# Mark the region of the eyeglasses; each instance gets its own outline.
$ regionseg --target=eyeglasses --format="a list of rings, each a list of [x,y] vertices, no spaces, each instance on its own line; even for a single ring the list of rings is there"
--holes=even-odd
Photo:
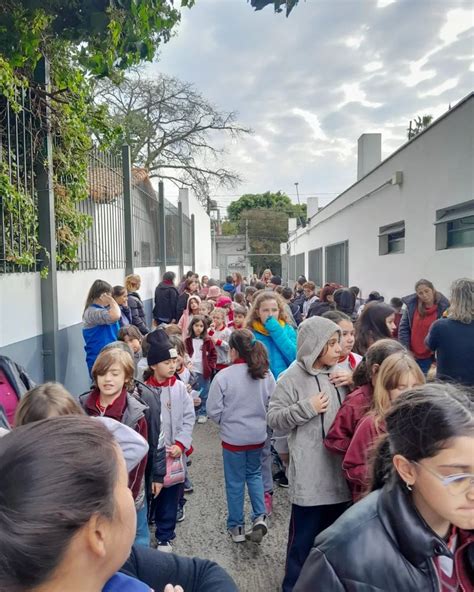
[[[472,487],[474,486],[474,474],[464,473],[450,475],[446,477],[438,474],[438,473],[424,465],[415,461],[411,462],[424,469],[440,480],[448,492],[453,495],[457,495],[465,493]]]

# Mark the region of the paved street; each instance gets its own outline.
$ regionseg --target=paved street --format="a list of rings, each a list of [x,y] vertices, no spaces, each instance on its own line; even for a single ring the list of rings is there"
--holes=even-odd
[[[232,542],[226,532],[226,506],[220,441],[215,426],[209,422],[204,425],[196,425],[193,436],[194,453],[191,474],[195,492],[187,496],[186,515],[185,521],[177,526],[177,539],[174,545],[174,550],[181,555],[206,557],[216,561],[227,570],[234,578],[242,592],[276,592],[280,589],[284,568],[289,512],[288,491],[276,486],[274,497],[274,510],[269,533],[260,546],[249,543],[236,544]]]

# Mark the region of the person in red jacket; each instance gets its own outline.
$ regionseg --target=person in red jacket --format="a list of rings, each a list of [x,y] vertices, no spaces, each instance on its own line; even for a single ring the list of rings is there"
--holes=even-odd
[[[196,389],[200,391],[201,405],[197,413],[197,422],[201,424],[207,422],[206,404],[208,396],[209,388],[213,373],[216,368],[217,358],[217,352],[214,344],[211,338],[207,335],[208,328],[206,319],[203,316],[197,315],[192,318],[189,327],[188,336],[185,341],[186,350],[191,359],[192,369],[197,378]]]
[[[125,351],[112,347],[101,352],[94,363],[92,370],[92,376],[96,386],[91,392],[81,396],[80,401],[86,413],[90,416],[104,416],[112,418],[130,427],[136,431],[147,441],[148,433],[147,422],[145,417],[146,405],[128,393],[127,388],[133,387],[134,371],[134,363],[131,355]],[[143,532],[137,530],[137,542],[147,545],[149,544],[149,536],[146,519],[142,519],[141,513],[147,514],[145,495],[145,470],[147,462],[147,456],[129,473],[129,484],[135,503],[137,514],[137,524],[142,527]]]
[[[371,346],[362,360],[354,371],[353,378],[355,389],[344,400],[329,431],[326,436],[324,443],[327,449],[338,454],[345,454],[355,432],[357,425],[367,412],[371,405],[376,378],[380,366],[387,357],[395,353],[406,351],[400,343],[391,339],[382,339]]]
[[[377,375],[371,407],[369,411],[359,423],[345,455],[342,467],[347,479],[354,501],[358,501],[367,490],[370,484],[370,473],[369,466],[374,447],[380,436],[386,432],[385,423],[385,417],[398,397],[405,391],[424,384],[425,380],[423,373],[410,353],[406,352],[400,352],[391,355],[383,362]]]

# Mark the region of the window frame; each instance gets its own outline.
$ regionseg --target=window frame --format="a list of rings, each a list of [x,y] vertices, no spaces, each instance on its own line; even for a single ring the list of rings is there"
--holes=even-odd
[[[379,256],[382,256],[392,254],[401,254],[405,253],[406,228],[404,219],[397,222],[386,225],[379,228]],[[394,245],[401,245],[401,249],[393,249]]]
[[[474,247],[474,240],[465,244],[453,244],[452,239],[455,232],[462,234],[464,229],[453,230],[452,225],[456,222],[462,221],[468,218],[474,217],[474,199],[451,206],[445,207],[436,211],[435,232],[435,244],[436,250],[442,250],[462,248],[470,248]],[[465,230],[472,231],[472,228],[466,228]]]

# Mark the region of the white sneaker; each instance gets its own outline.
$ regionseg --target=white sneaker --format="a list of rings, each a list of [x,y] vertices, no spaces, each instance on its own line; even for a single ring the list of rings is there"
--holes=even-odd
[[[200,424],[205,424],[207,421],[207,416],[201,415],[199,417],[198,415],[197,423]]]
[[[267,519],[265,515],[263,515],[258,517],[253,521],[252,530],[245,535],[247,540],[250,540],[251,542],[260,543],[265,535],[267,534],[268,530],[267,523]]]
[[[246,538],[244,528],[243,526],[237,526],[230,529],[228,529],[228,532],[235,543],[245,542]]]
[[[157,549],[158,550],[165,553],[172,553],[173,551],[172,546],[170,542],[166,542],[164,543],[158,542]]]

